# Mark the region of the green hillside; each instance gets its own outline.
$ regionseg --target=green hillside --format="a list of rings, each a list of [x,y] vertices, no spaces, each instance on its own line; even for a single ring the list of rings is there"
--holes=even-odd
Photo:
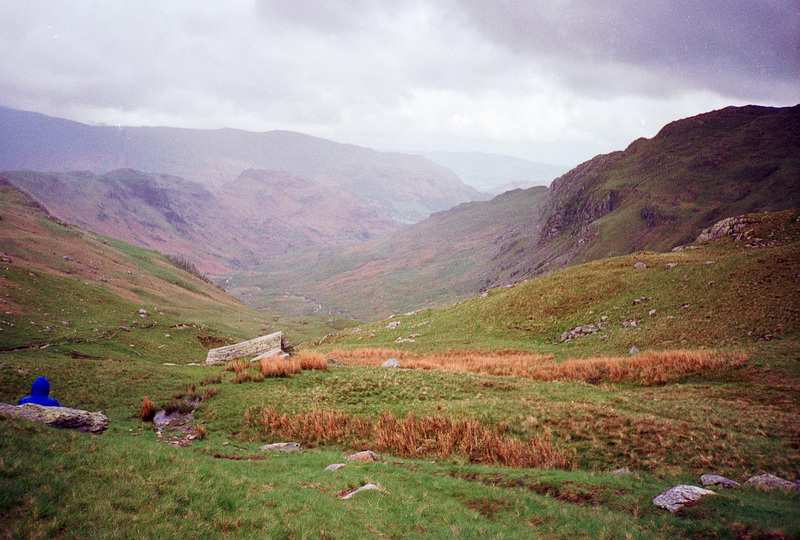
[[[403,343],[403,348],[418,351],[469,348],[546,350],[560,357],[626,353],[633,345],[640,349],[672,349],[678,347],[712,347],[745,346],[768,340],[796,340],[800,331],[800,288],[796,279],[800,263],[800,213],[795,210],[778,213],[751,215],[748,237],[727,236],[713,242],[692,244],[678,252],[642,252],[590,262],[509,286],[492,289],[479,296],[442,309],[428,309],[389,319],[400,323],[394,328],[387,328],[387,321],[363,325],[326,338],[324,346],[388,347],[413,333],[415,341]],[[600,331],[559,344],[563,332],[592,324]],[[646,269],[636,269],[635,263],[645,263]]]
[[[520,348],[536,354],[555,354],[556,361],[621,351],[634,341],[641,349],[712,346],[739,362],[693,372],[656,385],[602,380],[549,382],[471,372],[334,365],[284,378],[251,379],[235,372],[258,374],[254,367],[199,366],[207,347],[278,329],[270,318],[252,310],[157,253],[91,234],[47,215],[39,205],[9,185],[1,185],[0,227],[3,313],[0,317],[0,401],[15,404],[38,375],[47,375],[61,404],[106,413],[110,428],[100,436],[59,430],[0,415],[0,534],[5,537],[119,538],[142,537],[326,538],[401,537],[588,537],[677,538],[798,535],[800,495],[789,491],[722,490],[674,516],[652,505],[653,496],[678,483],[697,484],[701,472],[716,472],[741,481],[751,474],[768,471],[789,478],[798,477],[797,441],[800,379],[797,366],[797,213],[766,216],[753,235],[772,247],[751,248],[725,239],[699,249],[670,254],[644,253],[572,268],[448,308],[400,317],[400,328],[388,330],[385,322],[326,339],[324,348],[385,345],[422,352],[469,347],[474,350]],[[451,453],[428,448],[432,441],[401,429],[388,439],[411,436],[409,450],[375,441],[386,421],[408,426],[419,424],[467,426],[471,434]],[[146,400],[160,408],[182,408],[193,399],[194,415],[162,431],[140,417]],[[607,313],[614,331],[556,344],[559,332]],[[553,470],[514,465],[513,459],[527,443],[560,457]],[[301,442],[302,452],[261,451],[262,444],[283,440]],[[381,462],[347,462],[344,456],[363,449],[378,449]],[[331,439],[325,434],[335,422],[349,422],[351,431]],[[380,488],[343,501],[342,496],[370,482]],[[642,325],[622,330],[624,318],[642,318]],[[492,448],[511,448],[507,457],[491,458]],[[331,463],[348,463],[339,471],[324,470]],[[610,474],[619,467],[630,467],[632,474]],[[280,421],[297,433],[275,431]],[[640,258],[649,265],[643,270],[631,268]],[[387,350],[370,354],[382,362]],[[394,344],[398,336],[417,341]]]

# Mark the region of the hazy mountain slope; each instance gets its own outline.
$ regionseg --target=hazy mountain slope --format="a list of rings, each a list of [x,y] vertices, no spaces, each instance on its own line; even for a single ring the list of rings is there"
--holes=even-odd
[[[338,244],[356,242],[397,229],[398,225],[349,193],[285,173],[247,170],[236,180],[217,189],[172,176],[148,174],[128,169],[120,169],[101,175],[89,173],[39,173],[24,171],[0,173],[0,176],[35,198],[60,218],[97,232],[141,246],[186,257],[204,272],[222,272],[251,267],[267,257],[316,244]]]
[[[595,157],[555,180],[545,194],[536,192],[536,204],[529,203],[533,193],[528,190],[508,193],[493,201],[471,203],[469,212],[456,210],[446,214],[453,222],[449,231],[442,230],[433,217],[396,237],[397,246],[378,255],[375,243],[352,248],[343,254],[324,252],[274,261],[267,284],[275,290],[314,299],[315,304],[333,308],[359,318],[370,318],[453,300],[484,289],[515,283],[525,278],[581,262],[643,250],[668,250],[693,239],[704,229],[725,216],[800,207],[800,106],[780,109],[757,107],[730,108],[667,124],[655,138],[637,140],[624,151]],[[484,244],[468,259],[452,262],[460,247],[446,248],[455,236],[452,231],[482,231]],[[431,250],[423,265],[402,246],[413,242],[416,246],[444,246],[440,251]],[[293,278],[310,265],[314,267],[313,279],[306,282]],[[258,295],[264,291],[245,289],[248,294]],[[251,280],[236,280],[235,284],[248,285]],[[485,221],[476,220],[475,215],[485,215]]]
[[[283,303],[292,315],[314,311],[369,319],[424,306],[441,305],[469,296],[486,286],[487,271],[508,247],[503,242],[525,228],[540,214],[547,190],[543,187],[503,194],[490,201],[466,203],[448,211],[436,213],[424,221],[357,246],[342,249],[312,248],[272,259],[255,270],[238,274],[225,285],[234,294],[243,295],[254,307],[268,307]]]
[[[256,133],[230,129],[200,130],[159,127],[95,127],[42,115],[0,107],[0,170],[24,169],[60,172],[85,170],[101,174],[120,167],[178,176],[210,186],[218,186],[233,180],[244,171],[251,168],[286,171],[330,186],[344,189],[371,204],[387,215],[402,221],[417,221],[438,210],[443,210],[479,197],[476,190],[463,184],[453,172],[420,156],[382,152],[287,131]]]
[[[243,337],[252,336],[269,320],[265,315],[248,308],[218,288],[183,268],[178,268],[163,255],[114,240],[108,240],[57,219],[24,193],[0,178],[0,266],[4,270],[0,282],[0,349],[58,344],[102,342],[124,354],[141,353],[141,334],[158,335],[159,347],[150,352],[160,359],[188,361],[183,354],[190,350],[198,362],[203,352],[197,338],[212,336],[218,331]],[[140,316],[139,309],[148,311],[146,318]],[[182,327],[173,329],[169,326],[180,323]],[[165,337],[164,333],[173,335],[174,339]]]
[[[559,166],[535,162],[510,156],[478,152],[423,152],[422,155],[434,162],[444,166],[456,173],[463,182],[481,191],[494,194],[498,194],[512,189],[532,187],[536,185],[548,185],[557,177],[567,172],[567,168]]]

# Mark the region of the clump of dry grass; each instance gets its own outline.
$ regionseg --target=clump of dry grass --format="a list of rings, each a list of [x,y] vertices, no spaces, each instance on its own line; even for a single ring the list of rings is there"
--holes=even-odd
[[[201,381],[200,386],[204,386],[212,384],[217,384],[221,383],[222,379],[222,373],[220,372],[215,375],[210,375],[206,377]]]
[[[218,394],[219,393],[219,389],[215,388],[209,388],[205,390],[201,393],[201,397],[203,400],[208,399]]]
[[[195,434],[198,440],[202,440],[205,439],[206,435],[206,426],[202,424],[198,424],[194,426],[194,428]]]
[[[400,419],[388,411],[375,420],[360,416],[352,416],[340,411],[315,411],[292,416],[280,414],[273,408],[264,408],[259,412],[254,410],[248,411],[247,420],[250,425],[265,434],[302,441],[306,444],[340,444],[356,448],[368,447],[376,450],[406,457],[433,455],[443,459],[455,455],[463,455],[473,462],[513,467],[567,469],[572,468],[573,460],[571,455],[554,447],[545,439],[536,438],[521,440],[509,438],[496,429],[485,426],[474,420],[437,416],[418,417],[412,414]]]
[[[234,359],[227,363],[225,367],[225,371],[232,372],[238,375],[242,372],[247,370],[250,365],[248,361],[241,359]]]
[[[748,360],[747,355],[741,351],[719,352],[715,350],[703,350],[693,351],[680,350],[674,351],[649,352],[628,357],[607,357],[569,360],[559,363],[549,363],[538,366],[527,376],[531,379],[545,381],[584,381],[593,383],[604,382],[633,382],[648,386],[662,384],[676,380],[689,374],[710,370],[744,365]]]
[[[298,355],[298,359],[302,370],[323,370],[327,371],[328,367],[328,363],[326,357],[321,353],[314,351],[301,351]]]
[[[300,360],[296,357],[285,359],[277,357],[268,357],[261,360],[259,365],[260,373],[263,377],[290,377],[301,371],[301,365]]]
[[[156,407],[154,403],[145,395],[143,398],[142,406],[140,410],[140,416],[142,420],[147,422],[152,421],[156,413]]]
[[[686,375],[712,369],[740,366],[747,362],[747,356],[741,351],[720,352],[713,350],[650,352],[628,357],[605,357],[586,359],[577,359],[555,362],[552,355],[543,355],[520,351],[487,352],[466,350],[418,355],[411,352],[391,349],[334,350],[329,354],[347,365],[378,366],[391,356],[399,360],[402,367],[410,369],[438,369],[520,377],[543,381],[584,381],[593,383],[608,382],[632,382],[648,385],[664,384]]]

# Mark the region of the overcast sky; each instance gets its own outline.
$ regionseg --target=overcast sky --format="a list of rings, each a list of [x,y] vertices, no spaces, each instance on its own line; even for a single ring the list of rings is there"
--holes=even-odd
[[[652,137],[666,122],[730,105],[756,104],[784,106],[800,103],[800,0],[351,0],[171,1],[0,0],[0,104],[93,124],[158,125],[205,128],[231,127],[257,131],[287,129],[379,149],[416,150],[477,150],[506,154],[570,167],[598,153],[621,149],[638,136]]]

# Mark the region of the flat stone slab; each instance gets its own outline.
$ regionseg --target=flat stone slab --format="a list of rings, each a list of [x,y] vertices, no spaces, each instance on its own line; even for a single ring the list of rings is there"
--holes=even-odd
[[[17,406],[4,403],[0,403],[0,414],[43,423],[55,428],[66,429],[73,429],[78,431],[99,434],[107,429],[109,422],[108,418],[101,412],[93,412],[65,407],[52,407],[29,403]]]
[[[675,513],[685,506],[696,502],[706,495],[715,495],[713,491],[695,486],[689,485],[677,485],[658,495],[651,502],[658,507],[667,509],[671,513]]]
[[[357,489],[339,497],[343,500],[349,499],[358,493],[369,490],[381,490],[381,488],[375,484],[370,483],[360,487]]]
[[[796,491],[800,491],[800,485],[796,482],[784,479],[771,474],[763,474],[761,475],[754,476],[745,481],[744,485],[754,486],[761,489],[788,489]]]
[[[368,461],[377,462],[382,460],[379,455],[369,450],[349,455],[346,459],[349,461]]]
[[[288,344],[282,332],[276,332],[271,334],[266,335],[250,340],[227,346],[215,348],[208,351],[206,362],[207,365],[224,362],[240,357],[257,356],[271,350],[276,349],[287,350]]]
[[[279,443],[268,444],[260,447],[260,450],[265,451],[270,451],[268,450],[276,451],[289,452],[298,451],[302,448],[299,443],[291,442],[281,442]]]
[[[338,464],[332,464],[326,467],[325,470],[328,471],[336,471],[340,469],[344,468],[348,465],[340,463],[336,463]]]
[[[719,475],[711,474],[703,474],[700,478],[702,485],[707,486],[717,486],[727,488],[737,488],[741,485],[739,483]]]

